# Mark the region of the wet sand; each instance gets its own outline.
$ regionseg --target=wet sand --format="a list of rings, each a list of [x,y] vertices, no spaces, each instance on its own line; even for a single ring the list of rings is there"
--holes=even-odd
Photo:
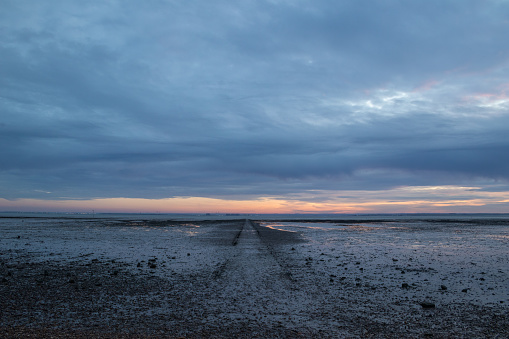
[[[304,222],[296,220],[286,222],[237,220],[183,221],[38,218],[28,219],[0,218],[0,337],[293,337],[436,338],[467,337],[505,338],[509,336],[509,223],[503,220],[462,221],[398,220]]]

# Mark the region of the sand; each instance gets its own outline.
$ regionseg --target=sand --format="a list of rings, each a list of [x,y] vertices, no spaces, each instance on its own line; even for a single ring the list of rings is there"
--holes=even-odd
[[[37,218],[0,218],[0,337],[7,337],[274,337],[347,337],[356,338],[429,337],[440,338],[463,337],[509,338],[509,220],[353,220],[349,221],[201,220],[190,221],[51,218]]]

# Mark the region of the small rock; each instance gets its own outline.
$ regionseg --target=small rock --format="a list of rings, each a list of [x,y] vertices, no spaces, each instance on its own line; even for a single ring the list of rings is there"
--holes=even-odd
[[[441,290],[447,290],[447,287],[444,285],[442,285],[440,286]]]
[[[469,289],[470,288],[466,288],[461,290],[463,291],[461,292],[467,293]]]
[[[402,283],[401,289],[402,288],[406,289],[410,288],[409,284],[407,283]]]
[[[138,262],[137,267],[141,267],[142,266],[140,262]]]
[[[392,261],[397,262],[395,261],[400,261],[398,259],[394,258],[392,258]]]
[[[422,302],[419,304],[423,307],[422,308],[426,309],[435,308],[435,304],[430,302]]]

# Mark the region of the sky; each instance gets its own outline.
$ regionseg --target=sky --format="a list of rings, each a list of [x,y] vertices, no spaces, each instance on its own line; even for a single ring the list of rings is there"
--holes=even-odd
[[[509,0],[238,0],[156,0],[88,1],[58,0],[46,1],[0,0],[0,211],[192,212],[251,213],[362,213],[509,212]]]

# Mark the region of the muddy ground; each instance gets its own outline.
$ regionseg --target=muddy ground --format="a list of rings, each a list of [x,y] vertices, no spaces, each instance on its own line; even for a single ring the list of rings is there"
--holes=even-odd
[[[172,221],[85,219],[7,219],[0,220],[0,337],[265,337],[313,338],[317,337],[406,338],[505,338],[509,337],[509,226],[502,222],[375,221],[365,222],[286,222],[237,220],[178,222]]]

